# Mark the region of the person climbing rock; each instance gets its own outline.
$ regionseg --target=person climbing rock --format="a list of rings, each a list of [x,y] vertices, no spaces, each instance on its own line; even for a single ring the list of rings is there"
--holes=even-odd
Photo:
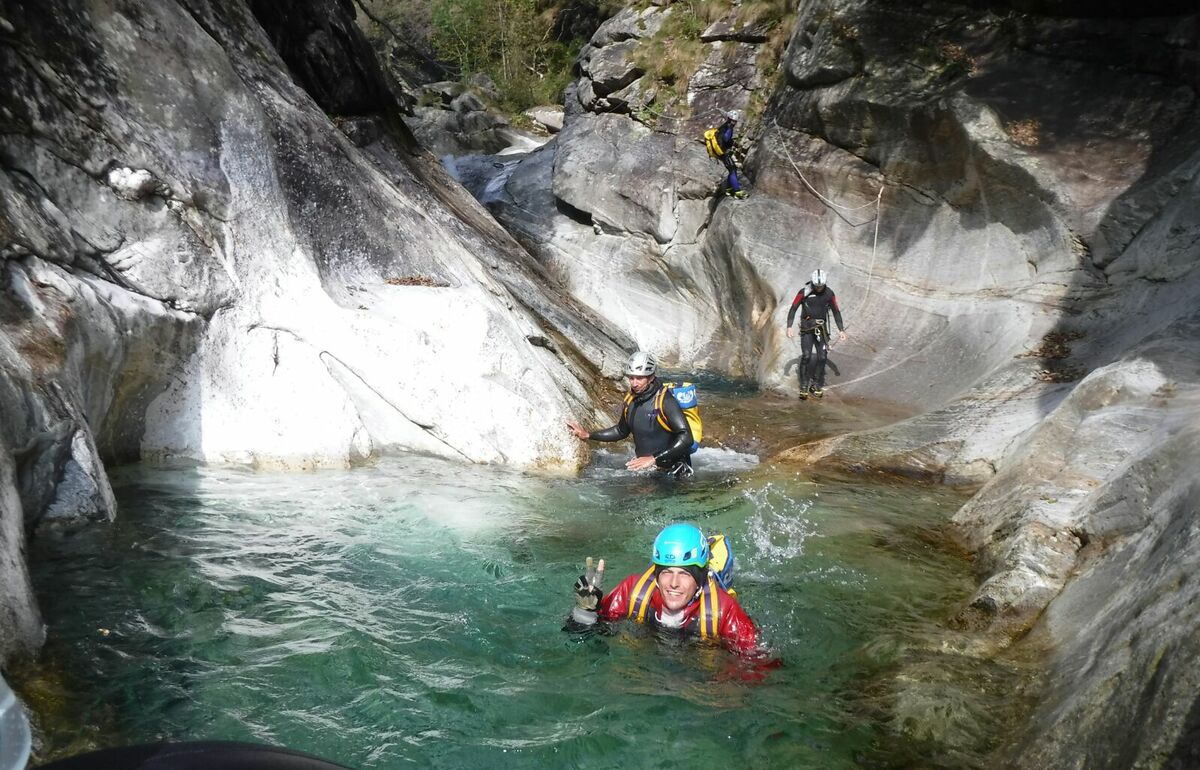
[[[740,199],[746,197],[747,193],[740,184],[736,163],[733,157],[734,139],[734,130],[740,118],[740,113],[736,110],[730,110],[722,113],[724,121],[718,126],[707,130],[704,135],[706,146],[710,156],[721,160],[728,173],[725,194]]]
[[[620,417],[616,425],[590,433],[575,421],[567,421],[567,428],[580,440],[611,442],[623,440],[632,433],[636,456],[625,465],[630,471],[641,471],[654,467],[677,478],[684,478],[693,475],[690,455],[694,440],[690,426],[679,403],[670,391],[657,378],[657,362],[653,355],[643,351],[636,351],[629,360],[625,371],[630,390],[625,399]]]
[[[801,335],[800,383],[800,398],[805,399],[810,395],[819,398],[823,396],[825,372],[828,356],[829,327],[828,318],[831,311],[839,331],[839,342],[847,337],[840,309],[834,291],[828,287],[826,270],[818,269],[811,274],[811,280],[802,287],[792,302],[787,318],[786,334],[790,339],[795,336],[794,323],[799,309],[800,313],[799,331]],[[812,353],[816,351],[816,361],[812,362]]]
[[[626,618],[662,629],[676,629],[682,633],[721,643],[739,652],[756,651],[758,642],[758,629],[733,596],[723,588],[709,568],[710,552],[709,540],[697,526],[686,523],[668,525],[659,533],[653,543],[651,564],[644,572],[628,575],[607,596],[603,595],[602,586],[605,565],[602,558],[594,570],[591,559],[587,559],[587,572],[576,581],[574,587],[576,603],[567,621],[567,630],[579,631],[590,627],[600,621],[619,621]]]

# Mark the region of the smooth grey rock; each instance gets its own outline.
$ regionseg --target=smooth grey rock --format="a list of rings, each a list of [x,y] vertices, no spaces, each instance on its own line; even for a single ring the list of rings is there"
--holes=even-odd
[[[467,81],[468,86],[483,94],[489,98],[494,100],[499,98],[499,91],[498,87],[492,78],[485,73],[478,72],[471,75]]]
[[[412,117],[406,117],[404,121],[421,145],[437,156],[496,153],[508,146],[510,140],[501,132],[509,126],[505,120],[486,111],[462,112],[437,108],[416,107]]]
[[[3,565],[0,580],[11,614],[0,618],[2,654],[39,642],[28,630],[32,602],[19,560],[21,528],[111,518],[115,508],[103,470],[106,462],[138,460],[221,462],[285,468],[344,466],[385,450],[413,449],[471,461],[570,471],[585,460],[580,444],[560,430],[563,419],[588,416],[603,387],[584,355],[618,359],[624,352],[596,330],[586,310],[541,285],[541,268],[393,122],[401,107],[372,89],[366,70],[354,70],[356,94],[380,95],[379,115],[353,115],[353,128],[342,133],[326,113],[341,104],[326,90],[303,91],[294,79],[303,71],[327,84],[351,73],[320,73],[320,59],[338,41],[323,36],[314,48],[293,43],[315,40],[300,2],[278,12],[258,3],[269,37],[244,3],[157,3],[135,9],[55,1],[5,6],[18,39],[0,49],[5,130],[0,143],[0,423]],[[427,384],[452,360],[462,379],[453,390],[454,409]],[[323,5],[313,13],[350,35],[356,28],[321,14],[353,12],[350,4]],[[286,66],[273,45],[289,50]]]
[[[638,10],[631,6],[627,6],[601,25],[582,52],[581,57],[590,55],[592,48],[600,48],[628,40],[652,37],[659,31],[673,9],[660,9],[653,6]]]
[[[632,55],[639,45],[638,41],[630,40],[611,44],[597,50],[586,59],[581,61],[584,76],[590,79],[593,91],[598,97],[606,96],[627,86],[639,78],[644,73],[643,69],[634,63]]]
[[[863,71],[863,54],[854,29],[848,22],[820,16],[822,3],[805,3],[802,7],[788,50],[784,68],[790,84],[797,88],[805,89],[826,86],[854,77]]]
[[[632,113],[636,118],[638,112],[649,108],[653,103],[659,92],[657,86],[647,78],[643,77],[623,88],[609,95],[607,99],[609,106],[615,111]]]
[[[436,95],[442,103],[448,106],[452,100],[465,92],[467,87],[458,81],[439,81],[422,85],[422,92]]]
[[[159,183],[150,172],[144,169],[133,170],[125,167],[112,168],[107,175],[107,181],[109,185],[119,197],[129,201],[140,200],[158,189]]]
[[[246,0],[246,4],[269,40],[269,44],[284,62],[295,81],[330,115],[362,115],[395,109],[402,103],[403,96],[393,81],[387,78],[356,21],[356,8],[351,0],[337,0],[333,2],[298,2],[278,3],[273,0]],[[218,18],[222,10],[219,6],[211,10],[202,7],[196,16]]]
[[[526,110],[523,114],[543,128],[552,133],[556,133],[563,128],[564,120],[564,108],[555,106],[538,106]]]
[[[1064,766],[1083,756],[1090,765],[1118,767],[1154,765],[1186,731],[1185,724],[1200,689],[1200,587],[1192,578],[1200,567],[1200,521],[1195,514],[1200,482],[1194,472],[1200,452],[1200,314],[1195,313],[1143,341],[1119,361],[1091,372],[1027,439],[1014,460],[955,517],[955,524],[979,547],[988,577],[976,594],[993,600],[989,621],[1019,634],[1038,620],[1031,644],[1054,648],[1051,678],[1043,685],[1041,706],[1014,749],[1023,761],[1043,766]]]
[[[719,252],[707,253],[700,248],[699,230],[708,217],[706,198],[678,199],[674,208],[677,219],[675,245],[665,249],[646,236],[631,236],[553,196],[551,189],[561,134],[544,147],[521,161],[514,169],[495,169],[505,175],[501,196],[495,196],[496,187],[483,176],[473,187],[477,195],[487,195],[489,206],[568,291],[609,320],[605,327],[618,323],[643,346],[684,359],[709,344],[703,354],[716,364],[735,369],[740,363],[736,354],[726,347],[712,345],[708,330],[718,328],[724,323],[741,323],[740,307],[734,303],[719,307],[702,298],[718,294],[741,297],[747,293],[763,303],[758,283],[751,280],[743,287],[739,267],[725,264],[728,255]],[[610,361],[617,367],[611,371],[618,377],[620,361]],[[677,276],[689,276],[686,284]]]
[[[674,137],[653,132],[636,122],[617,115],[599,115],[573,123],[558,135],[553,190],[556,197],[576,209],[587,212],[603,227],[649,235],[662,245],[674,239],[678,223],[675,204],[681,200],[702,198],[715,186],[714,171],[697,146],[680,145]]]
[[[470,92],[465,92],[453,98],[450,104],[451,109],[456,112],[463,113],[482,111],[486,109],[485,103],[477,96]]]

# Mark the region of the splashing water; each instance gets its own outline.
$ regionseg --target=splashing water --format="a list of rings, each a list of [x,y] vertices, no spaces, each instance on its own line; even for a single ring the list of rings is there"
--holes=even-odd
[[[747,531],[749,542],[756,549],[768,566],[775,567],[802,554],[805,541],[808,537],[815,535],[816,531],[805,517],[811,506],[811,500],[797,500],[771,481],[756,489],[746,489],[743,494],[753,507],[754,512],[748,522]]]

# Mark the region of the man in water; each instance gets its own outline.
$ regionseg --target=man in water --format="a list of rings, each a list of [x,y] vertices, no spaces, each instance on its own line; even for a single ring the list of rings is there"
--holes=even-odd
[[[611,427],[589,433],[575,421],[567,421],[567,427],[578,439],[611,442],[622,440],[632,433],[636,456],[625,465],[630,471],[639,471],[654,467],[677,478],[690,477],[693,472],[689,455],[694,442],[691,429],[681,407],[669,391],[661,398],[662,383],[656,377],[657,363],[653,355],[639,350],[631,356],[625,370],[630,389],[618,422]]]
[[[842,316],[834,291],[826,285],[826,271],[818,269],[812,273],[810,282],[804,285],[794,299],[787,317],[786,333],[790,339],[796,335],[792,326],[800,309],[801,358],[800,367],[800,399],[806,399],[810,394],[818,398],[822,397],[827,360],[829,334],[828,317],[831,310],[839,332],[839,341],[846,339]],[[816,351],[815,365],[810,371],[810,363],[814,347]]]
[[[677,629],[684,633],[719,642],[739,652],[750,652],[757,649],[758,630],[735,598],[720,585],[708,567],[710,553],[708,540],[697,526],[690,524],[672,524],[661,531],[654,541],[651,566],[645,572],[628,575],[607,597],[602,594],[604,560],[593,572],[592,559],[588,558],[588,572],[575,582],[576,605],[568,621],[568,630],[576,630],[592,626],[600,620],[615,621],[627,618],[662,629]]]

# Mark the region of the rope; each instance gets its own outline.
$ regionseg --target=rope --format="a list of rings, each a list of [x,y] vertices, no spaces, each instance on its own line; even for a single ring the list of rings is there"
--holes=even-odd
[[[877,250],[880,217],[881,211],[881,201],[884,188],[882,183],[876,201],[876,209],[874,234],[871,259],[869,268],[867,285],[861,307],[865,308],[870,295],[874,267]]]
[[[851,222],[844,217],[840,217],[853,227],[859,227],[874,220],[874,231],[871,257],[868,273],[867,285],[860,308],[865,308],[870,295],[875,261],[876,261],[882,196],[885,186],[881,184],[875,201],[855,207],[840,206],[820,193],[805,177],[791,155],[789,148],[785,142],[784,149],[790,163],[800,179],[812,194],[832,209],[850,212],[857,211],[873,205],[877,208],[873,219],[866,222],[857,223]]]

